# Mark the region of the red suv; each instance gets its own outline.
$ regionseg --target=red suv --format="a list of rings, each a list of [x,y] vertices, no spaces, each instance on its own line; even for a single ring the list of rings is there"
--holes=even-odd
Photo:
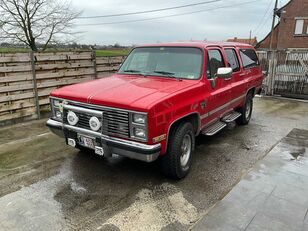
[[[159,156],[162,170],[167,176],[178,179],[185,177],[191,168],[193,154],[195,146],[195,137],[201,133],[206,136],[212,136],[230,123],[236,122],[242,125],[248,124],[252,114],[253,98],[260,90],[263,77],[260,65],[254,48],[250,45],[235,43],[195,42],[171,43],[139,46],[133,49],[121,66],[117,73],[109,77],[64,87],[53,91],[50,95],[52,116],[47,122],[47,126],[55,133],[64,137],[67,144],[80,149],[93,149],[96,154],[110,157],[114,154],[149,162],[155,161]]]

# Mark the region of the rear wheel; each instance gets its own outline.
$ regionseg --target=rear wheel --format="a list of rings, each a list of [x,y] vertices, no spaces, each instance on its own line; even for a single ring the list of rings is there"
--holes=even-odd
[[[253,106],[253,97],[252,93],[248,93],[246,97],[246,100],[244,106],[238,110],[241,114],[241,115],[236,121],[238,124],[243,125],[247,125],[249,122],[251,118]]]
[[[192,161],[192,157],[195,145],[195,139],[193,126],[190,122],[185,122],[180,124],[172,130],[169,137],[168,148],[167,152],[161,159],[161,168],[163,173],[168,177],[175,179],[180,179],[185,177],[188,173],[191,167]]]

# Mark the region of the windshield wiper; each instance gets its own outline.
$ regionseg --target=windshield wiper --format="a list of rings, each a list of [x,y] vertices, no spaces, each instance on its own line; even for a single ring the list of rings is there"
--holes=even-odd
[[[140,71],[139,70],[127,69],[129,70],[125,70],[122,72],[131,73],[140,73]]]
[[[139,75],[145,76],[145,74],[138,70],[128,69],[129,70],[124,70],[121,72],[119,73],[131,73]]]
[[[172,72],[157,70],[159,71],[154,71],[154,73],[160,74],[164,76],[171,77],[177,79],[179,81],[183,80],[182,79],[174,75],[176,74]]]
[[[166,71],[162,71],[158,70],[159,71],[154,71],[154,73],[156,73],[169,76],[174,76],[175,74],[176,73]]]

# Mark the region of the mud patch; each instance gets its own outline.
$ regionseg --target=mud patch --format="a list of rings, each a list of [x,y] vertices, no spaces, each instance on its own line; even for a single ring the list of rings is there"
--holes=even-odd
[[[142,189],[137,195],[136,201],[131,206],[110,218],[103,224],[97,228],[100,230],[105,230],[111,227],[114,229],[116,227],[120,230],[144,230],[144,224],[152,224],[146,228],[149,231],[154,231],[159,230],[173,223],[180,223],[181,225],[188,226],[196,221],[199,217],[197,209],[184,198],[183,194],[170,184],[165,183],[161,185],[153,188],[155,189]]]

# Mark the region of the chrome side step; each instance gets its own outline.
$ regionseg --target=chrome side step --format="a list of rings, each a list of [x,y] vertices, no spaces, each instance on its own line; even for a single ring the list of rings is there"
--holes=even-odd
[[[222,121],[226,123],[230,123],[234,121],[241,116],[241,113],[234,111],[229,114],[223,117],[221,120]]]
[[[205,128],[201,131],[202,134],[207,136],[211,136],[215,134],[227,126],[227,124],[223,122],[218,120],[218,121],[209,126]]]

